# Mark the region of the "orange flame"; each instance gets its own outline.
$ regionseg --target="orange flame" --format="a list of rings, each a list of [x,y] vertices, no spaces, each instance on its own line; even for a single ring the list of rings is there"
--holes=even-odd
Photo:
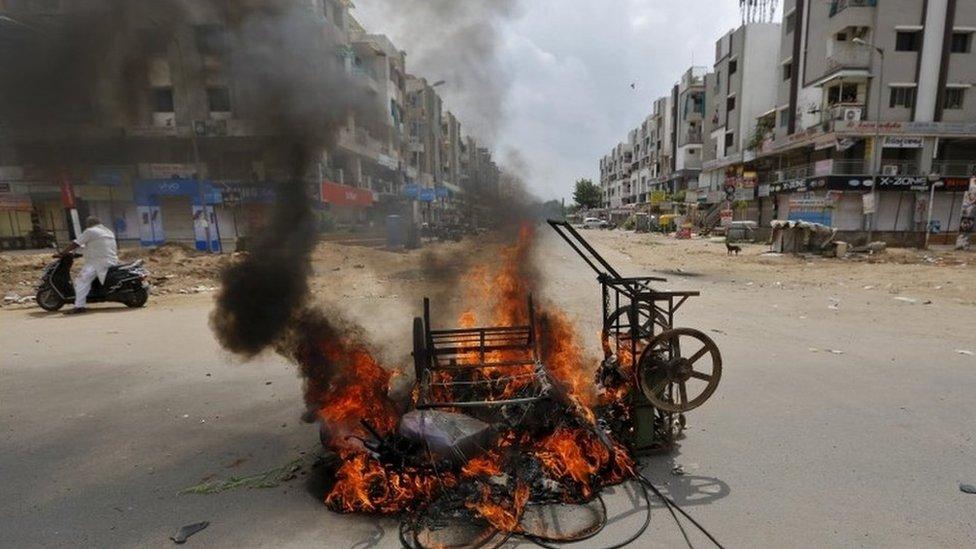
[[[520,530],[519,522],[530,495],[528,486],[521,482],[517,482],[511,501],[493,497],[491,490],[486,485],[482,485],[480,501],[466,502],[467,507],[476,511],[497,529],[506,532],[516,532]]]

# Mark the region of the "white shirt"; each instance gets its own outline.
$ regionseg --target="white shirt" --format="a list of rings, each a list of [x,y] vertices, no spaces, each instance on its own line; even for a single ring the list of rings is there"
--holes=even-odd
[[[115,236],[109,229],[102,225],[96,225],[85,230],[74,242],[78,245],[84,247],[84,255],[86,264],[95,268],[100,282],[104,283],[108,268],[119,264]]]

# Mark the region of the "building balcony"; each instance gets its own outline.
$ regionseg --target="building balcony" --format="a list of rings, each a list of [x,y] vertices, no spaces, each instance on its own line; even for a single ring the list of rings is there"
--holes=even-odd
[[[701,128],[697,128],[695,129],[690,129],[686,132],[685,141],[680,145],[693,144],[703,144],[703,134]]]
[[[832,0],[830,7],[829,16],[833,17],[851,8],[872,8],[877,6],[877,0]]]
[[[813,177],[836,176],[869,176],[874,174],[870,162],[863,159],[839,160],[826,159],[817,162],[793,166],[779,170],[761,173],[759,175],[759,181],[764,184],[782,182]],[[919,176],[920,172],[918,165],[914,161],[892,160],[882,160],[880,175],[893,176]],[[956,169],[963,169],[959,165]],[[967,167],[976,167],[967,164]]]
[[[836,47],[832,53],[826,57],[826,63],[828,71],[832,71],[842,69],[870,69],[872,60],[872,50],[866,47],[850,46],[844,46],[842,47]]]
[[[976,162],[958,161],[943,161],[933,163],[933,172],[941,175],[945,177],[976,177]]]

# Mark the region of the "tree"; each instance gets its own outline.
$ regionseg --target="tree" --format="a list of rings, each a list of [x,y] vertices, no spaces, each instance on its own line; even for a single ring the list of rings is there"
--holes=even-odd
[[[593,208],[597,208],[601,206],[603,201],[603,194],[600,188],[588,179],[581,179],[576,182],[573,196],[574,200],[579,207],[584,209]]]

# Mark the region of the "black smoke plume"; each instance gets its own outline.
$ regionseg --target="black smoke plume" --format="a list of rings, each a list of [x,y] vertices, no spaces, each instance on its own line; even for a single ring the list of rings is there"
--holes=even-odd
[[[248,124],[253,142],[261,142],[262,162],[279,183],[275,208],[269,223],[256,238],[246,258],[223,273],[223,282],[210,323],[224,348],[251,357],[279,339],[308,296],[309,254],[315,243],[314,216],[306,191],[307,184],[317,182],[323,154],[334,142],[338,129],[352,117],[365,124],[374,115],[355,81],[347,77],[340,55],[338,30],[311,11],[315,3],[292,0],[72,0],[53,13],[38,9],[41,3],[12,0],[0,24],[0,128],[19,138],[35,139],[52,153],[52,168],[101,163],[85,156],[105,142],[105,136],[121,136],[129,126],[145,124],[152,110],[149,99],[151,68],[163,59],[171,72],[178,127],[190,127],[189,107],[202,101],[203,85],[212,70],[197,53],[202,44],[219,59],[220,75],[234,91],[234,117]],[[98,153],[119,163],[127,162],[125,146]],[[201,45],[200,27],[217,27],[217,32],[207,34]],[[186,157],[190,157],[188,139],[183,139]]]

